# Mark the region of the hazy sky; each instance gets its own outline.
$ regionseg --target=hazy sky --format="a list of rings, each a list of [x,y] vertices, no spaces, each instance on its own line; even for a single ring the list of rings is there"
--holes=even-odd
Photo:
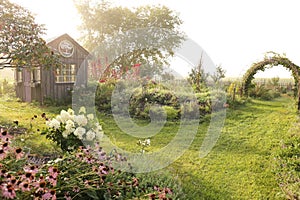
[[[236,0],[187,0],[183,1],[167,0],[115,0],[114,2],[123,6],[136,6],[144,4],[160,4],[165,5],[176,11],[184,22],[181,29],[193,40],[201,46],[211,58],[215,64],[221,64],[223,68],[227,71],[226,76],[242,76],[252,63],[263,58],[263,54],[268,51],[274,51],[278,53],[286,53],[287,57],[296,64],[300,66],[300,26],[299,22],[300,16],[298,0],[247,0],[242,1]],[[27,8],[35,14],[38,23],[46,24],[47,31],[47,37],[57,36],[64,33],[67,33],[76,39],[80,36],[76,27],[80,24],[80,19],[73,4],[72,0],[10,0]],[[268,72],[260,76],[269,76],[273,77],[277,75],[284,77],[290,77],[290,73],[282,68],[278,67],[265,71]]]

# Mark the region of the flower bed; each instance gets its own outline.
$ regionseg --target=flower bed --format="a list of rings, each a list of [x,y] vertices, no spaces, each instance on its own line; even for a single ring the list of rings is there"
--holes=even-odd
[[[119,154],[115,151],[107,154],[96,141],[103,133],[102,129],[93,116],[86,114],[82,107],[77,116],[70,108],[68,111],[62,111],[56,118],[49,120],[44,113],[42,117],[46,119],[47,127],[43,132],[50,139],[56,142],[64,151],[63,155],[47,162],[46,160],[40,163],[32,162],[32,156],[22,148],[13,146],[14,137],[9,134],[8,129],[1,129],[0,142],[0,199],[41,199],[45,200],[66,199],[137,199],[175,199],[183,196],[180,188],[172,176],[169,177],[164,174],[151,173],[145,174],[136,174],[133,172],[125,172],[113,166],[125,166],[130,169],[130,163],[128,163],[126,157]],[[93,146],[89,146],[85,147],[80,145],[80,140],[86,140],[95,142]],[[145,140],[145,146],[150,145],[150,140]],[[80,132],[80,128],[86,130]]]

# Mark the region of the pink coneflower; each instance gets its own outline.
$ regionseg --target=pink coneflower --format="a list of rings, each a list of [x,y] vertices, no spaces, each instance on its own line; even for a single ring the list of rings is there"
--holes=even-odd
[[[6,151],[9,149],[9,142],[5,142],[2,144],[2,148],[5,152]]]
[[[54,190],[49,190],[51,191],[47,191],[43,196],[42,194],[42,199],[45,200],[56,200],[56,191]]]
[[[33,174],[33,176],[39,171],[38,166],[26,166],[25,165],[24,170],[26,173],[28,172]]]
[[[23,182],[19,185],[21,189],[23,192],[28,191],[30,191],[30,187],[29,183],[25,181],[26,182]]]
[[[17,159],[18,159],[22,158],[24,154],[21,148],[19,148],[15,149],[16,160]]]
[[[0,149],[0,160],[3,160],[6,156],[6,152],[2,149]]]
[[[94,159],[93,159],[90,157],[85,157],[85,159],[84,159],[86,163],[90,164],[94,163]]]
[[[5,142],[10,141],[8,140],[13,137],[10,135],[9,134],[7,131],[8,130],[0,129],[1,135],[0,133],[0,137],[1,141]]]
[[[48,178],[47,176],[47,178],[50,183],[51,184],[55,187],[57,184],[57,178],[52,176],[51,174]]]
[[[52,176],[54,178],[56,178],[58,176],[59,172],[57,168],[52,166],[50,167],[49,167],[48,171],[51,177]]]
[[[33,174],[31,172],[27,172],[23,175],[22,176],[22,180],[28,181],[31,182],[34,178]]]
[[[80,188],[76,186],[73,188],[73,192],[74,192],[78,193],[80,190]]]
[[[16,196],[15,190],[12,185],[8,185],[3,187],[2,188],[2,194],[5,198],[10,199],[14,199]]]

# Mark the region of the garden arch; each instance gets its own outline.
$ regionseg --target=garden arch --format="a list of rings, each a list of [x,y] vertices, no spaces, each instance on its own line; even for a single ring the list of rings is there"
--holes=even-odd
[[[243,87],[243,93],[246,97],[248,94],[248,89],[251,83],[254,78],[254,75],[259,71],[263,71],[267,68],[270,68],[274,66],[281,65],[291,71],[295,82],[295,87],[296,91],[295,92],[295,96],[297,99],[298,110],[300,110],[300,92],[299,85],[300,79],[299,81],[300,75],[300,68],[286,57],[285,55],[281,55],[273,52],[268,52],[262,61],[252,64],[251,68],[247,70],[243,77],[242,83]]]

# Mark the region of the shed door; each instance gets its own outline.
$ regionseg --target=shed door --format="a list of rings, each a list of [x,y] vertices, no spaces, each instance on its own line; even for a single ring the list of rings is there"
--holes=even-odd
[[[24,73],[24,101],[27,102],[31,102],[31,75],[30,70],[26,70],[25,68]]]

